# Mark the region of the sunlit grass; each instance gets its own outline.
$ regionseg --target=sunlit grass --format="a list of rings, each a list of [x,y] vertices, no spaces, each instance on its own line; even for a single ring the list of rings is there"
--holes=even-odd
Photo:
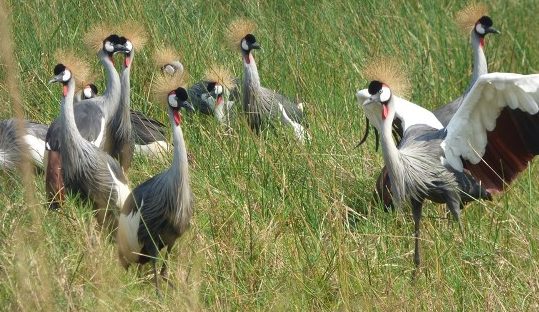
[[[263,85],[306,102],[307,121],[313,142],[299,147],[287,129],[267,129],[260,138],[250,132],[241,114],[228,135],[211,117],[188,115],[182,124],[188,148],[194,159],[190,169],[196,204],[191,230],[178,242],[169,263],[175,288],[165,288],[160,299],[145,273],[139,276],[134,268],[125,273],[118,263],[115,246],[98,231],[87,204],[72,196],[60,213],[23,205],[24,192],[17,174],[0,176],[0,301],[6,310],[36,306],[58,310],[349,310],[518,310],[535,310],[539,299],[538,209],[537,166],[531,166],[506,193],[493,201],[470,204],[464,211],[465,238],[446,218],[446,208],[430,204],[425,207],[422,228],[423,265],[417,282],[411,283],[413,250],[412,223],[408,210],[386,213],[372,199],[372,190],[382,162],[372,139],[362,149],[354,149],[365,125],[354,99],[355,91],[367,85],[360,72],[371,55],[386,54],[403,60],[414,86],[411,100],[432,109],[459,96],[469,83],[471,63],[470,39],[453,24],[453,14],[467,3],[463,1],[364,1],[244,1],[211,2],[199,1],[46,1],[12,1],[13,32],[26,117],[48,124],[59,112],[60,89],[46,84],[52,73],[56,48],[72,48],[92,63],[100,78],[103,72],[94,55],[82,46],[83,33],[95,22],[134,19],[143,22],[152,41],[137,54],[133,66],[132,106],[161,121],[167,122],[162,105],[152,101],[149,93],[155,69],[151,63],[152,50],[164,44],[178,48],[193,82],[199,80],[209,64],[220,63],[241,77],[241,56],[225,47],[224,31],[231,20],[243,16],[258,22],[257,37],[263,48],[255,54]],[[486,49],[490,71],[529,73],[539,70],[538,1],[489,1],[492,19],[503,34],[488,38]],[[132,188],[169,166],[172,154],[162,159],[136,157],[129,177]],[[37,175],[37,202],[45,202],[43,176]],[[32,224],[27,209],[35,209],[42,224]],[[22,291],[35,280],[37,297]],[[9,105],[7,90],[0,84],[0,99]],[[27,241],[33,242],[32,253],[25,253]],[[34,264],[22,270],[18,263]],[[102,91],[105,82],[101,78],[97,83]]]

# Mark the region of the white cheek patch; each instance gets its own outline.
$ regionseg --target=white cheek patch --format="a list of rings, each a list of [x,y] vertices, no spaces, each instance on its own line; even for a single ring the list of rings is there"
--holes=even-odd
[[[215,88],[215,94],[218,95],[222,94],[223,92],[223,87],[220,85],[216,85]]]
[[[245,39],[243,39],[242,38],[241,47],[244,51],[248,51],[249,49],[248,45]]]
[[[63,74],[62,77],[62,81],[66,82],[70,80],[71,78],[71,73],[70,71],[66,69]]]
[[[175,94],[170,94],[168,97],[168,102],[171,107],[177,108],[178,106],[178,102],[177,102]]]
[[[85,87],[83,91],[84,97],[88,99],[92,97],[92,91],[90,87]]]
[[[125,46],[128,51],[131,51],[133,48],[133,46],[131,42],[130,41],[126,41],[126,42]]]
[[[168,73],[166,74],[173,75],[175,72],[175,70],[173,66],[169,64],[168,64],[163,67],[163,72]]]
[[[104,45],[104,49],[108,52],[111,53],[114,51],[114,47],[110,41],[106,41]]]
[[[390,89],[386,87],[382,87],[381,91],[382,91],[379,98],[380,98],[380,102],[385,102],[389,101],[390,97],[391,97],[391,93]]]
[[[475,29],[478,34],[484,35],[486,32],[482,24],[478,23],[477,25],[476,23]]]

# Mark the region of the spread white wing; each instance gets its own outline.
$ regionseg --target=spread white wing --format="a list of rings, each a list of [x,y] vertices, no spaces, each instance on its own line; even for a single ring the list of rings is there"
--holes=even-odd
[[[461,157],[473,164],[479,163],[484,154],[488,141],[486,132],[495,130],[497,119],[504,108],[517,109],[532,115],[539,113],[539,75],[524,75],[508,73],[489,73],[481,76],[476,82],[447,126],[447,135],[442,144],[448,164],[457,170],[463,171],[463,164]]]

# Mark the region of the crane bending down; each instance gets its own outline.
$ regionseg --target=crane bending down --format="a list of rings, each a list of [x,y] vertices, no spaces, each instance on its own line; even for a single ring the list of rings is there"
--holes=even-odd
[[[233,118],[233,110],[234,104],[239,98],[238,84],[227,69],[221,66],[214,65],[209,67],[203,80],[195,84],[188,89],[189,98],[195,109],[205,114],[214,115],[218,122],[229,127],[231,118]]]
[[[49,83],[57,82],[63,84],[63,94],[60,121],[61,132],[60,136],[61,146],[60,153],[63,166],[62,170],[66,180],[76,181],[78,190],[92,201],[98,222],[112,233],[117,225],[116,216],[130,192],[127,181],[120,166],[117,161],[81,136],[76,124],[73,105],[75,90],[75,77],[83,79],[87,66],[76,58],[68,54],[59,54],[57,58],[63,62],[58,64],[54,67],[54,76]]]
[[[363,105],[378,107],[381,118],[382,148],[391,183],[393,198],[398,205],[411,203],[414,218],[416,242],[414,261],[419,266],[419,225],[423,199],[431,199],[436,202],[445,202],[454,216],[458,218],[460,211],[459,207],[465,202],[467,197],[490,199],[489,183],[484,183],[481,174],[487,174],[484,160],[488,163],[495,159],[511,179],[526,168],[527,164],[539,150],[539,140],[536,135],[539,125],[539,75],[522,75],[506,73],[494,73],[481,76],[474,85],[447,126],[440,130],[427,125],[416,124],[406,128],[402,141],[397,148],[391,134],[392,124],[398,106],[408,103],[392,93],[393,88],[399,90],[399,80],[387,74],[370,74],[375,78],[369,85],[368,91],[370,96]],[[507,110],[514,110],[527,117],[519,120],[525,125],[516,132],[505,130],[506,136],[493,136],[497,131],[497,124]]]
[[[249,21],[241,20],[237,20],[230,25],[227,33],[229,43],[234,50],[240,50],[242,57],[244,70],[242,91],[243,107],[251,128],[259,133],[263,125],[274,119],[283,120],[290,119],[292,123],[284,123],[284,125],[292,127],[296,136],[299,141],[305,141],[306,137],[300,137],[297,135],[305,132],[299,132],[294,129],[295,124],[301,124],[303,119],[303,104],[294,102],[282,95],[261,85],[260,79],[257,67],[252,51],[256,49],[260,49],[260,45],[253,34],[255,28],[255,24]],[[280,103],[287,117],[283,117],[279,108]]]
[[[456,17],[458,26],[464,30],[470,32],[470,40],[473,53],[473,64],[471,81],[463,94],[451,102],[443,105],[431,113],[427,110],[412,103],[406,103],[397,107],[394,128],[398,137],[402,137],[404,128],[416,124],[427,123],[437,128],[441,128],[447,125],[462,103],[464,98],[468,93],[481,75],[488,73],[487,60],[484,53],[485,45],[485,38],[490,34],[499,34],[500,32],[493,27],[493,21],[487,14],[487,9],[485,5],[479,4],[472,4],[457,12]],[[376,188],[376,194],[379,198],[386,208],[392,206],[390,187],[390,182],[385,166],[377,179]],[[373,113],[366,109],[365,113],[367,117],[375,127],[375,131],[380,130],[376,119],[380,119],[380,114],[375,112]],[[369,95],[366,89],[357,92],[358,103],[362,104]],[[364,142],[368,134],[368,129],[360,145]],[[500,191],[500,187],[495,190],[491,189],[492,192]],[[367,120],[367,128],[369,123]]]
[[[194,198],[191,191],[186,148],[181,127],[182,116],[180,110],[181,108],[194,109],[188,101],[188,94],[182,82],[175,77],[164,77],[157,85],[159,99],[167,101],[169,119],[173,129],[174,157],[170,168],[137,186],[128,198],[121,212],[117,238],[120,262],[127,269],[131,263],[143,264],[151,260],[153,266],[156,289],[159,290],[157,279],[156,258],[160,250],[166,246],[166,258],[170,252],[177,238],[187,230],[192,215]],[[165,277],[167,264],[165,260],[161,273]]]

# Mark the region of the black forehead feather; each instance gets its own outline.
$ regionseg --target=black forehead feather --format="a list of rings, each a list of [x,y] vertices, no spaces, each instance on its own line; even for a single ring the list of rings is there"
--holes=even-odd
[[[176,97],[181,101],[185,101],[188,100],[188,96],[187,91],[183,88],[180,87],[175,90]]]
[[[119,44],[121,43],[121,39],[118,35],[114,34],[112,34],[105,38],[103,42],[109,41],[110,42],[114,44]]]
[[[95,84],[91,83],[93,84],[89,84],[88,87],[90,87],[90,88],[94,94],[97,94],[98,92],[98,90]]]
[[[382,84],[380,81],[372,80],[374,81],[371,81],[368,87],[368,90],[369,94],[373,95],[377,93],[377,92],[381,90],[383,85]]]
[[[210,92],[214,90],[215,88],[216,83],[214,82],[208,82],[207,87],[207,91]]]
[[[255,36],[251,34],[248,34],[244,37],[248,44],[252,44],[256,42],[256,40]]]
[[[485,28],[488,28],[492,26],[493,24],[493,23],[492,19],[488,16],[483,16],[479,19],[478,23],[482,24]]]
[[[63,64],[60,63],[56,65],[54,69],[54,75],[58,75],[63,72],[66,68]]]

